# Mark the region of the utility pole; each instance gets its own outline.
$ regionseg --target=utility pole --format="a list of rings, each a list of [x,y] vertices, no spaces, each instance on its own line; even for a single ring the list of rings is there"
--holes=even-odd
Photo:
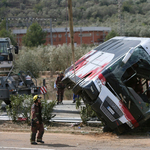
[[[104,43],[105,35],[105,31],[103,29],[103,41]]]
[[[69,18],[70,31],[71,45],[72,51],[72,55],[74,70],[75,81],[76,83],[75,69],[75,60],[74,47],[74,38],[73,25],[73,21],[72,8],[72,0],[68,0],[68,4]]]
[[[67,0],[66,1],[66,26],[65,31],[66,29],[66,36],[65,34],[66,38],[66,45],[68,43],[67,36],[68,36],[67,33]]]
[[[53,41],[52,32],[52,18],[50,18],[50,35],[51,41],[51,45],[53,45]]]
[[[82,45],[82,28],[80,26],[80,45]]]
[[[93,32],[93,45],[94,43],[94,30]]]
[[[67,26],[65,29],[66,31],[66,35],[65,33],[66,39],[66,45],[68,43],[67,40]]]
[[[8,32],[8,18],[6,18],[6,29]]]
[[[121,11],[121,0],[118,0],[118,31],[119,35],[122,35],[122,24]]]
[[[45,25],[49,27],[50,26],[50,35],[51,41],[51,45],[53,45],[52,30],[52,18],[44,18],[40,17],[36,18],[30,17],[10,17],[6,18],[6,29],[8,32],[9,28],[10,25],[14,26],[18,25],[17,26],[21,25],[19,23],[15,23],[19,21],[24,22],[24,23],[27,28],[28,29],[33,22],[38,22],[42,27],[42,23],[40,23],[41,20],[41,22],[45,21],[46,22],[47,20],[48,24],[49,25],[45,24]],[[50,25],[49,24],[49,19],[50,21]]]

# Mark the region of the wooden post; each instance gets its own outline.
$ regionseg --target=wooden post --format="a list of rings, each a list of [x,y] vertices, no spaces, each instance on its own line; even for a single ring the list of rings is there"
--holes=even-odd
[[[72,53],[72,57],[74,69],[74,76],[75,74],[75,60],[74,47],[74,38],[73,25],[73,21],[72,8],[72,0],[68,0],[68,7],[69,15],[69,19],[70,33],[71,43]],[[76,81],[76,75],[75,77],[75,83]]]

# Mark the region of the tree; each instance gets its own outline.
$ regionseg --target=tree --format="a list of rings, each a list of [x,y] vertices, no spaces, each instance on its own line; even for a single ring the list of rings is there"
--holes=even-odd
[[[2,0],[2,2],[3,6],[7,7],[8,5],[7,0]]]
[[[40,25],[36,22],[37,23],[33,23],[29,28],[27,31],[26,35],[24,36],[23,37],[23,43],[25,46],[32,47],[40,45],[45,43],[46,42],[45,38],[46,40],[46,32],[43,31]]]
[[[0,30],[0,37],[4,37],[2,38],[7,37],[9,37],[13,45],[16,45],[16,41],[14,36],[11,32],[6,30],[7,29],[4,29]]]
[[[113,29],[112,31],[108,33],[105,39],[105,41],[106,41],[118,35]]]
[[[144,3],[148,1],[146,0],[140,0],[140,3]]]
[[[100,3],[101,6],[106,5],[108,6],[109,5],[109,1],[107,0],[101,0]]]
[[[16,45],[16,41],[14,36],[9,29],[9,31],[6,30],[6,20],[3,20],[0,25],[0,37],[4,37],[2,38],[7,37],[9,37],[10,38],[13,45]]]
[[[6,29],[6,19],[5,19],[1,22],[0,26],[0,30],[5,29]]]
[[[37,14],[40,10],[41,12],[43,7],[41,3],[39,3],[35,5],[34,8],[34,9]]]
[[[127,0],[129,1],[125,1],[122,6],[122,10],[130,13],[135,13],[136,10],[133,9],[134,4],[132,0]]]

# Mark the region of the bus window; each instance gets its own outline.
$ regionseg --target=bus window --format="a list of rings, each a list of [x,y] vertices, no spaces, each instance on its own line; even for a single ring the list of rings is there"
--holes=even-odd
[[[0,53],[8,53],[7,46],[8,48],[8,44],[6,43],[0,43]]]
[[[122,79],[122,81],[126,86],[130,93],[131,93],[135,100],[135,103],[145,112],[149,110],[150,108],[150,76],[150,64],[144,60],[140,59],[139,61],[128,68],[123,75],[121,79]]]

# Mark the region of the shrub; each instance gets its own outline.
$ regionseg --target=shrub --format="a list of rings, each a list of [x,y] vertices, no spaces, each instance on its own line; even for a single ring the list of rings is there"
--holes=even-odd
[[[46,46],[41,45],[41,46],[29,48],[23,47],[16,59],[15,67],[15,71],[16,73],[20,70],[21,70],[25,71],[30,70],[35,77],[37,77],[37,75],[39,72],[40,71],[46,71],[48,70],[54,72],[58,70],[62,70],[63,71],[72,64],[72,56],[71,45],[69,45],[63,44],[65,45],[60,45],[57,47],[48,45]],[[79,46],[75,47],[75,60],[77,60],[82,56],[94,48],[92,47],[87,46],[82,45],[84,46]]]
[[[33,103],[33,96],[31,95],[11,95],[10,97],[11,103],[11,107],[7,106],[6,107],[8,115],[9,116],[11,117],[13,122],[16,122],[17,121],[19,117],[25,118],[27,123],[30,123],[31,111],[31,107]],[[56,102],[55,101],[47,102],[46,100],[42,101],[41,99],[42,106],[43,108],[42,112],[43,122],[48,122],[51,118],[52,115],[51,114],[53,110],[53,106],[54,107]]]
[[[10,106],[6,106],[7,112],[9,117],[10,116],[15,123],[18,119],[18,117],[23,116],[21,117],[26,118],[26,121],[29,122],[31,109],[31,106],[33,102],[33,98],[32,95],[11,95],[10,98],[11,104],[11,108]]]
[[[90,118],[95,117],[97,116],[95,112],[94,112],[89,104],[85,104],[84,106],[81,106],[81,97],[77,98],[76,99],[76,109],[80,109],[80,115],[83,123],[86,124],[87,124],[87,122]]]
[[[21,51],[18,58],[17,59],[15,63],[15,68],[14,72],[18,73],[21,70],[27,72],[29,70],[31,71],[29,72],[33,72],[32,73],[37,79],[39,72],[39,71],[43,71],[45,68],[42,61],[41,62],[40,56],[37,56],[37,53],[35,51],[29,50],[31,51]]]
[[[53,109],[56,104],[56,101],[52,100],[54,101],[48,102],[46,101],[48,100],[44,100],[42,103],[43,108],[42,109],[42,114],[43,122],[48,123],[46,122],[50,122],[49,121],[52,117],[52,113]]]

